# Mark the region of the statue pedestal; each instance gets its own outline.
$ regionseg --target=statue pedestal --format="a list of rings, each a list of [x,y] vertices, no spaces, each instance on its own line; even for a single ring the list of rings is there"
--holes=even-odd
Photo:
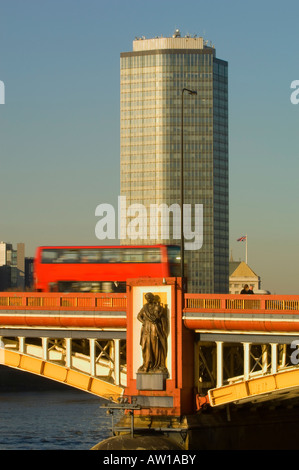
[[[166,389],[166,380],[168,376],[167,372],[137,372],[136,376],[137,376],[136,386],[137,390],[151,390],[162,391]]]

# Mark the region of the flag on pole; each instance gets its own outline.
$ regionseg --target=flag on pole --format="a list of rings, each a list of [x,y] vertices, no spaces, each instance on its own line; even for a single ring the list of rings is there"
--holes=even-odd
[[[246,243],[246,250],[245,257],[246,261],[245,261],[247,265],[248,259],[248,253],[247,242],[248,244],[247,239],[247,235],[246,235],[244,236],[243,236],[237,239],[238,242],[242,241],[241,242],[245,241]]]

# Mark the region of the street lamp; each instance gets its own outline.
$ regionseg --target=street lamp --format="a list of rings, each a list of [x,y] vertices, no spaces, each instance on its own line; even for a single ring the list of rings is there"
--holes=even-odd
[[[182,308],[184,308],[184,249],[184,229],[183,231],[184,225],[184,148],[183,131],[184,109],[184,91],[191,95],[197,95],[196,91],[185,88],[183,87],[181,97],[181,180],[180,184],[181,190],[180,189],[181,203],[181,267],[182,289]]]

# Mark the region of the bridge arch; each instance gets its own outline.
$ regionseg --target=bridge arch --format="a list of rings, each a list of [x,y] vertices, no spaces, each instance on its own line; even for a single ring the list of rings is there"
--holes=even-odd
[[[226,405],[232,403],[239,404],[243,404],[247,402],[256,402],[254,403],[278,399],[289,399],[299,396],[299,369],[290,367],[287,369],[278,373],[255,377],[249,380],[245,380],[209,390],[208,394],[210,406],[217,406]]]
[[[19,352],[0,348],[0,364],[19,370],[31,373],[58,382],[63,383],[67,385],[87,392],[102,398],[116,402],[123,394],[125,388],[100,379],[77,370],[71,369],[64,366],[47,361],[37,357],[33,357]]]

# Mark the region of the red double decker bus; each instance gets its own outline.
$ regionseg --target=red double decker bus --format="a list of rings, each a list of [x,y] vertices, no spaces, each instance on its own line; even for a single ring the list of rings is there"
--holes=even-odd
[[[54,247],[44,246],[37,249],[34,261],[34,290],[40,292],[98,292],[126,292],[126,280],[130,278],[147,277],[175,277],[180,275],[180,246],[155,245],[153,246],[62,246]]]

